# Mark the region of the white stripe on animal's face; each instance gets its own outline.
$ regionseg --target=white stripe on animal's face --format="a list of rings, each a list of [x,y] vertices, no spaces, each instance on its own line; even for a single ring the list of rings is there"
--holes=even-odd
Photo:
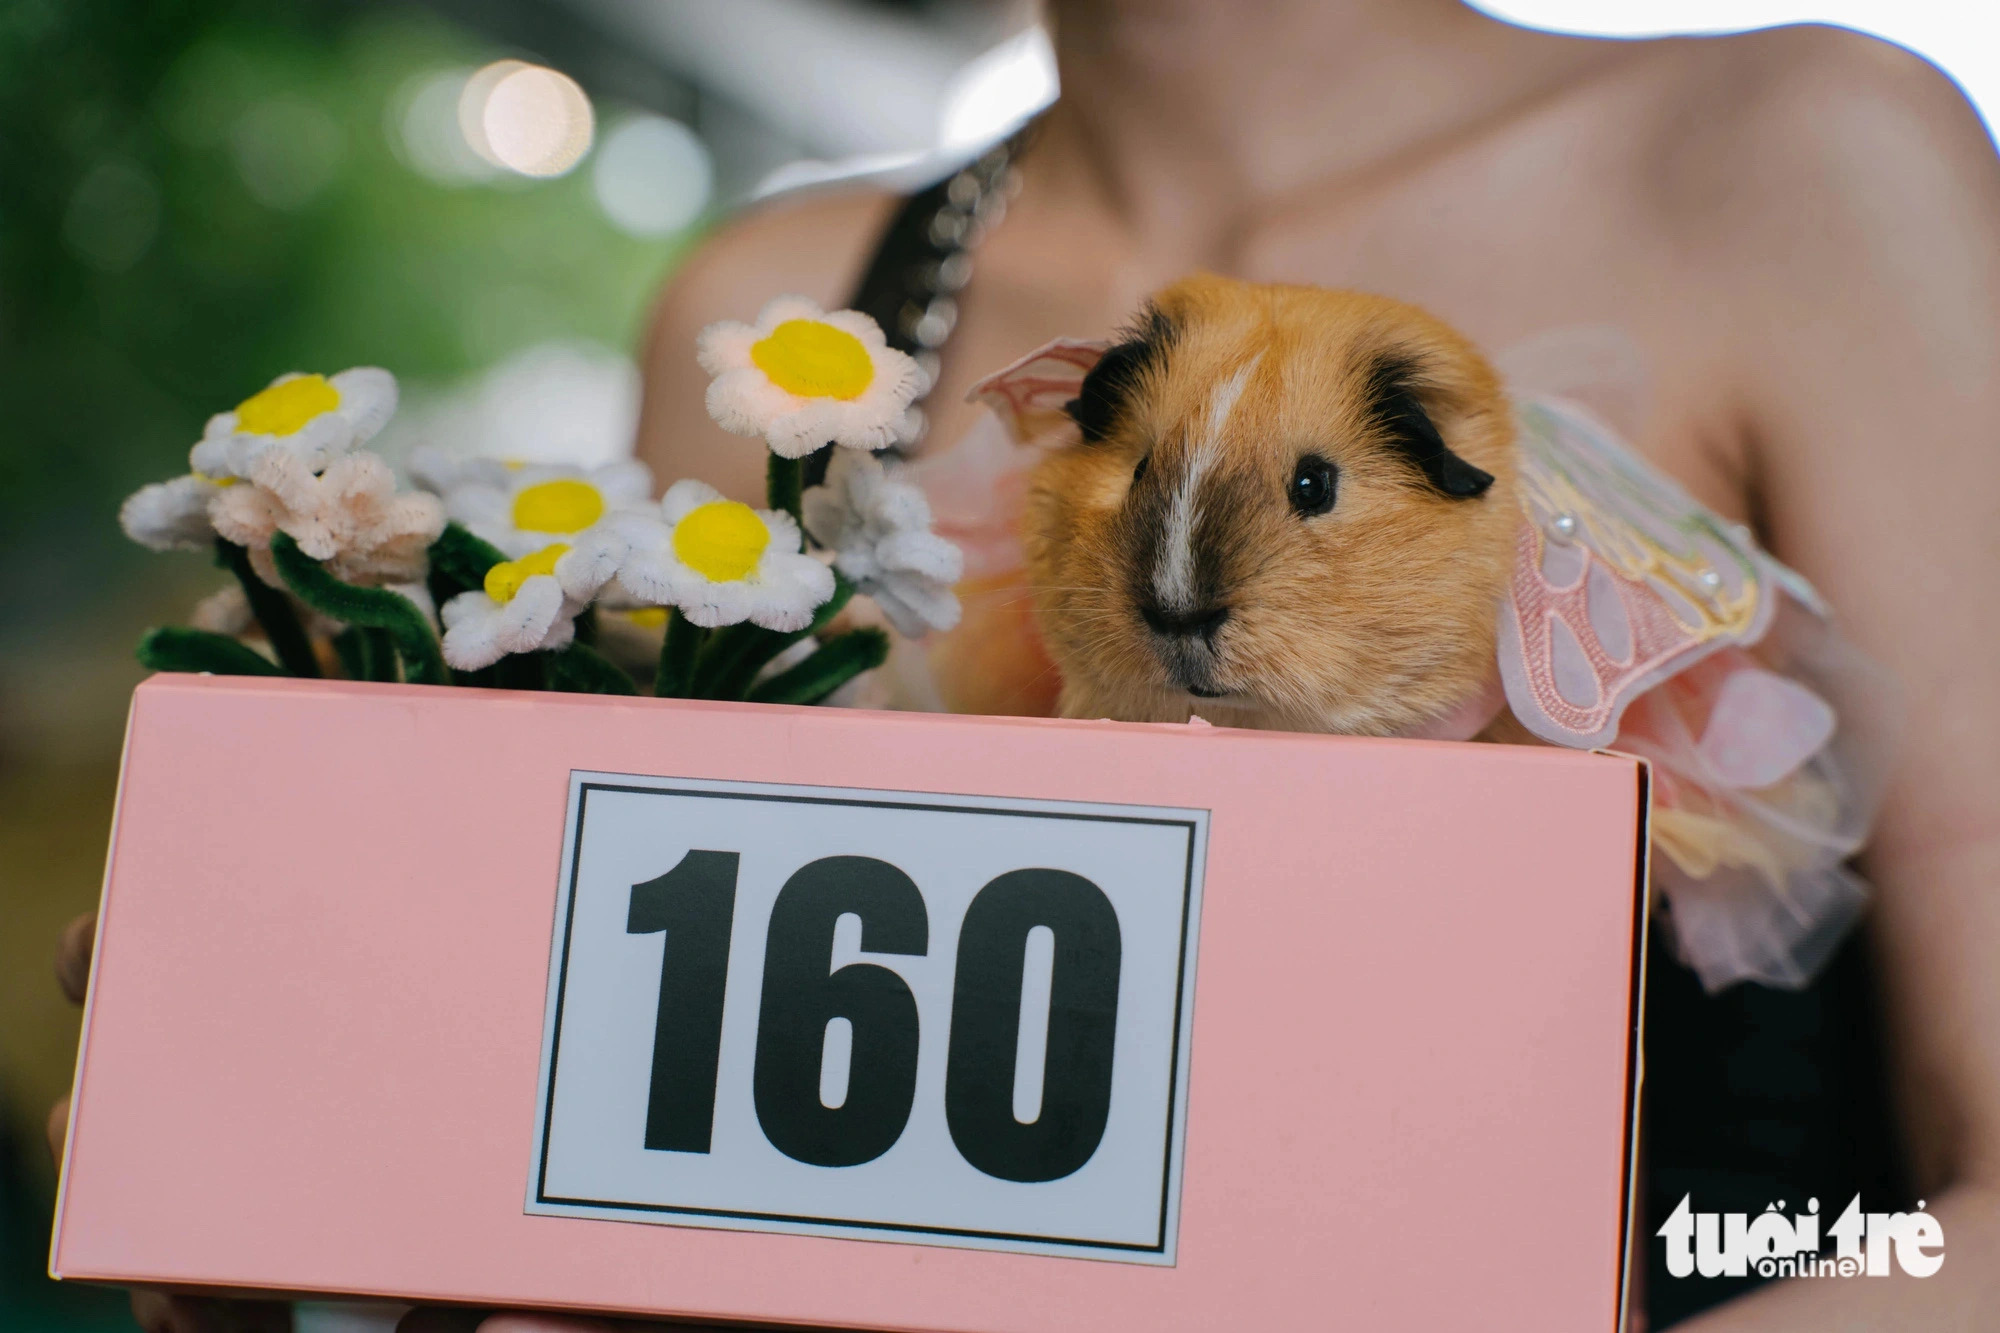
[[[1208,407],[1202,435],[1193,441],[1187,453],[1185,468],[1171,499],[1154,572],[1155,594],[1161,606],[1174,610],[1191,610],[1194,597],[1192,540],[1200,515],[1200,490],[1203,479],[1221,452],[1221,438],[1229,417],[1262,356],[1260,351],[1217,388]]]

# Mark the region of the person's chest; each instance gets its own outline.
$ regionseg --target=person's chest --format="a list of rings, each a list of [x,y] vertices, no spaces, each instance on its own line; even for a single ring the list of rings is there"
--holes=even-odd
[[[1146,295],[1197,267],[1253,280],[1356,288],[1415,303],[1457,326],[1503,366],[1539,362],[1544,372],[1563,372],[1562,359],[1617,345],[1616,366],[1575,368],[1577,377],[1613,375],[1609,390],[1633,408],[1621,425],[1638,447],[1720,512],[1742,520],[1751,508],[1743,483],[1747,431],[1738,408],[1743,367],[1725,364],[1723,328],[1731,313],[1726,284],[1648,215],[1643,164],[1612,142],[1616,127],[1544,126],[1359,191],[1307,192],[1233,230],[1224,242],[1199,249],[1134,242],[1107,219],[1078,210],[1037,209],[1029,194],[981,250],[929,409],[933,428],[925,450],[949,447],[982,410],[962,401],[976,380],[1053,337],[1108,337],[1131,319]]]

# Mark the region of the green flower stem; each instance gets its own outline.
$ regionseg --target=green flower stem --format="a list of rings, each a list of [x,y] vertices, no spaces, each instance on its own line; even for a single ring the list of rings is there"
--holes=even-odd
[[[802,639],[823,629],[847,604],[856,590],[836,569],[834,594],[818,608],[807,629],[789,633],[772,632],[744,622],[716,634],[696,666],[692,697],[735,700],[745,698],[760,670],[778,655]]]
[[[711,635],[708,631],[689,622],[678,607],[669,608],[669,619],[664,636],[654,692],[657,697],[689,697],[697,655]]]
[[[166,627],[149,631],[141,640],[136,655],[142,664],[152,670],[246,676],[285,676],[286,672],[253,649],[231,637],[183,627]]]
[[[439,580],[449,584],[448,593],[482,589],[486,575],[494,565],[505,561],[504,553],[455,522],[448,524],[428,552],[435,596]],[[438,598],[440,606],[445,598]]]
[[[271,554],[282,578],[302,601],[325,615],[360,628],[386,630],[403,662],[405,679],[414,683],[447,684],[450,679],[438,641],[426,619],[408,599],[387,590],[351,586],[334,577],[318,562],[308,557],[288,534],[280,532],[273,535]]]
[[[772,452],[767,462],[767,508],[788,513],[799,526],[803,542],[802,498],[803,488],[803,460],[786,458]]]
[[[349,678],[360,681],[395,681],[397,677],[397,662],[392,640],[384,630],[349,627],[334,638],[333,645]]]
[[[878,628],[867,627],[848,632],[828,641],[802,663],[757,685],[747,696],[751,701],[784,704],[815,704],[856,676],[881,665],[887,658],[889,647],[888,635]]]
[[[550,689],[571,692],[620,695],[636,695],[639,691],[629,675],[593,648],[579,642],[562,651],[550,655],[549,666]]]
[[[250,564],[246,548],[218,538],[216,548],[216,562],[234,575],[243,589],[249,606],[285,672],[296,677],[315,678],[323,675],[310,642],[284,592],[271,587],[260,578]]]

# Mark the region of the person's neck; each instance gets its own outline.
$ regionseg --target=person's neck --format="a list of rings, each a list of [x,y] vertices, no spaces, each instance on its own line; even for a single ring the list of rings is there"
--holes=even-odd
[[[1050,8],[1063,95],[1042,129],[1056,154],[1076,161],[1113,212],[1137,231],[1181,235],[1198,247],[1234,225],[1232,219],[1311,185],[1364,174],[1500,109],[1573,58],[1563,40],[1524,32],[1450,0],[1057,0]]]

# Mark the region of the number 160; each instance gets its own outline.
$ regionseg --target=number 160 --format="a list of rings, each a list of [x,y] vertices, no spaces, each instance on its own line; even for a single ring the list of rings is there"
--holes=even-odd
[[[945,1114],[953,1143],[968,1163],[990,1176],[1017,1182],[1049,1182],[1074,1172],[1092,1157],[1103,1135],[1110,1106],[1121,947],[1116,911],[1099,887],[1076,873],[1023,868],[996,876],[973,897],[961,926],[955,966],[945,1089]],[[834,927],[843,914],[860,918],[863,952],[920,956],[928,953],[929,919],[922,893],[904,871],[878,858],[843,855],[814,860],[790,876],[774,903],[768,929],[753,1076],[754,1105],[762,1131],[775,1148],[797,1161],[824,1167],[858,1166],[884,1154],[901,1136],[914,1102],[920,1017],[909,986],[891,969],[862,961],[831,970]],[[645,1132],[647,1149],[703,1153],[710,1150],[739,853],[693,849],[668,873],[631,887],[627,932],[666,933]],[[1013,1097],[1028,933],[1041,925],[1055,937],[1041,1111],[1029,1124],[1015,1119]],[[838,1018],[852,1025],[848,1094],[837,1108],[820,1101],[820,1069],[827,1025]]]

